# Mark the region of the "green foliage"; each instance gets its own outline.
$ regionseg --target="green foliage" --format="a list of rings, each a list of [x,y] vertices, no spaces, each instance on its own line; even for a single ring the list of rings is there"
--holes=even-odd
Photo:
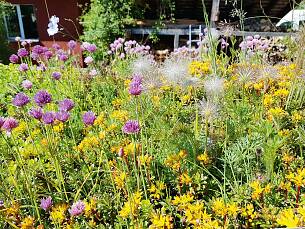
[[[83,16],[81,18],[81,23],[84,28],[84,33],[82,37],[83,40],[89,40],[97,45],[100,49],[99,56],[97,57],[102,58],[107,50],[109,43],[117,37],[124,35],[124,29],[129,25],[133,24],[135,18],[141,18],[143,13],[141,9],[137,5],[136,0],[119,0],[115,1],[109,0],[91,0],[91,2]]]

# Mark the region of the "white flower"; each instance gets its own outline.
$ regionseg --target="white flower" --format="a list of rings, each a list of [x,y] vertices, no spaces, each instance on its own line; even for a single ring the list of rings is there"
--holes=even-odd
[[[54,15],[54,16],[51,17],[49,21],[47,32],[48,32],[49,36],[52,36],[56,34],[56,32],[57,34],[59,30],[58,28],[59,18]]]

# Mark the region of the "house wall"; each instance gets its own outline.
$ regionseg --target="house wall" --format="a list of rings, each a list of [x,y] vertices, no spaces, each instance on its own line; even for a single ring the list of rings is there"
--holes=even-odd
[[[64,47],[65,47],[68,41],[72,39],[77,41],[78,37],[78,33],[81,33],[81,27],[78,22],[78,18],[81,14],[82,10],[77,4],[84,4],[90,0],[6,0],[13,4],[30,4],[34,5],[34,7],[37,19],[37,25],[39,37],[39,43],[45,46],[50,47],[55,42]],[[64,29],[54,36],[48,36],[47,30],[49,19],[53,14],[60,18],[59,27]],[[72,21],[64,20],[68,19]]]

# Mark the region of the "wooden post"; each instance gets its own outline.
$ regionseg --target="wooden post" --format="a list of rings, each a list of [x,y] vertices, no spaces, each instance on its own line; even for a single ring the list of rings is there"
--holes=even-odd
[[[179,46],[179,34],[176,33],[174,36],[174,49],[177,49]]]
[[[211,17],[211,27],[216,27],[216,23],[219,19],[219,10],[220,0],[213,0],[212,4]]]

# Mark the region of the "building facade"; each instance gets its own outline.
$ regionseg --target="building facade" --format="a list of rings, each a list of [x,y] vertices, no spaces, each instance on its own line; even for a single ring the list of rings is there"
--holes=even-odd
[[[89,0],[6,0],[13,5],[13,10],[8,16],[4,16],[4,20],[8,38],[11,42],[12,46],[16,46],[15,38],[20,36],[21,40],[31,41],[32,43],[39,44],[49,47],[55,42],[64,47],[69,40],[77,40],[79,34],[83,31],[79,23],[78,19],[81,14],[85,4],[89,2]],[[53,36],[49,36],[47,31],[49,20],[52,15],[56,15],[60,19],[59,24],[60,31]]]

